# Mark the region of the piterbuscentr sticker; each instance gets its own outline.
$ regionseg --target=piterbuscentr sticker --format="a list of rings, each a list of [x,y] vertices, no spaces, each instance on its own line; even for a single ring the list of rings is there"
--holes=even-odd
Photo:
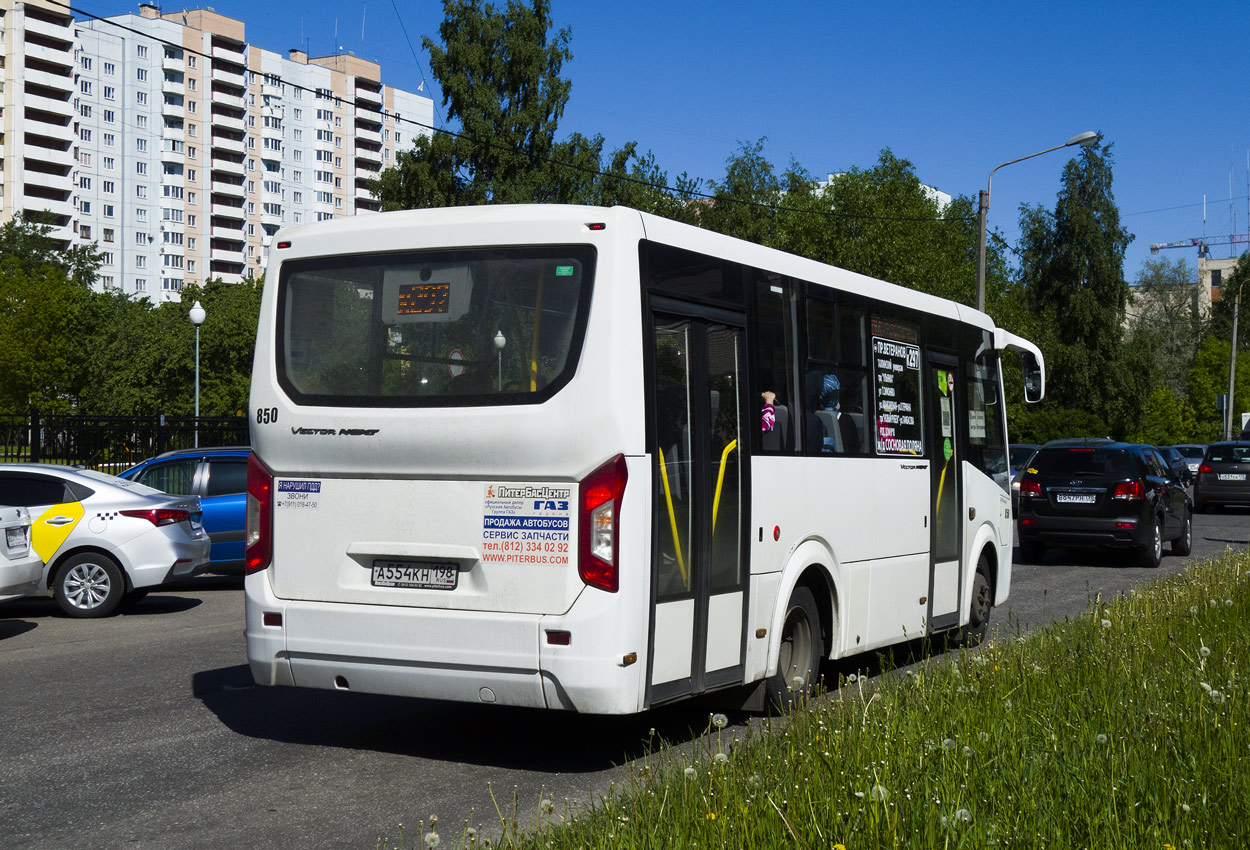
[[[321,481],[299,480],[281,480],[277,481],[275,504],[276,508],[311,509],[318,509]]]
[[[573,487],[518,483],[494,483],[485,485],[482,537],[482,560],[487,563],[507,563],[521,565],[566,566],[569,562]]]

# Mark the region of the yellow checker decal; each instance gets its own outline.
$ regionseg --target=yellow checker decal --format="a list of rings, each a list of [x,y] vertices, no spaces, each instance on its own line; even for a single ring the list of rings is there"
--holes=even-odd
[[[50,561],[69,535],[84,515],[83,504],[78,502],[60,504],[51,506],[32,523],[32,545],[37,554],[46,562]],[[49,524],[48,520],[65,517],[73,520],[62,524]]]

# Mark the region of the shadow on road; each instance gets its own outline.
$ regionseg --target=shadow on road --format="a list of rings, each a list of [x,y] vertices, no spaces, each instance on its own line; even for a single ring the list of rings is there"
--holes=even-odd
[[[374,751],[449,762],[535,771],[578,773],[598,772],[640,758],[658,749],[661,740],[677,746],[699,737],[708,729],[708,708],[686,704],[627,717],[610,717],[541,710],[429,701],[411,698],[293,688],[256,686],[246,664],[196,673],[192,678],[193,693],[227,728],[243,736],[303,745]]]
[[[4,640],[10,638],[26,633],[38,627],[37,623],[19,619],[2,619],[0,622],[0,640]]]

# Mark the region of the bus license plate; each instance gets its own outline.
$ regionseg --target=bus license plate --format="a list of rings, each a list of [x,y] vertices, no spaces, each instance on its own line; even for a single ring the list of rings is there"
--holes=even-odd
[[[458,568],[455,564],[439,563],[426,563],[376,560],[372,568],[371,584],[376,587],[387,587],[414,589],[455,590],[458,579]]]
[[[1058,493],[1055,497],[1056,502],[1063,503],[1088,504],[1094,504],[1096,500],[1093,494]]]

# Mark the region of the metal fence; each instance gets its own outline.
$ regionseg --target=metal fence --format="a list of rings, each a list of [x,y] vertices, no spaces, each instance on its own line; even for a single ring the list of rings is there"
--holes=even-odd
[[[51,414],[33,410],[27,414],[0,414],[0,460],[7,462],[36,462],[78,465],[115,473],[143,460],[169,450],[191,448],[195,446],[241,446],[249,443],[249,420],[245,417],[177,417],[162,414],[134,417]]]

